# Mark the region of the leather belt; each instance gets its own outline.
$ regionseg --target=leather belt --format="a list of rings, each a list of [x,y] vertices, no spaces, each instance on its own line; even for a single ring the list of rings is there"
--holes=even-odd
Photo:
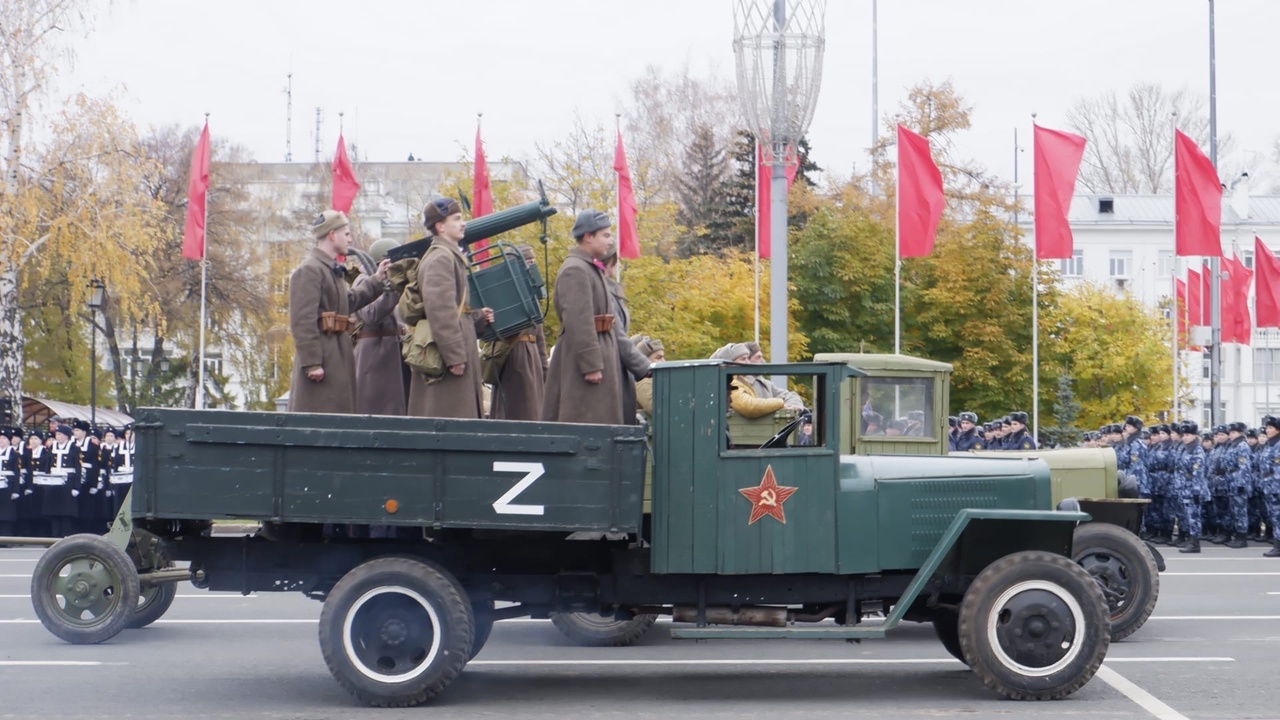
[[[537,343],[537,338],[536,334],[529,332],[524,332],[517,335],[505,338],[503,339],[507,342],[513,344],[517,342]]]
[[[398,338],[403,334],[398,330],[394,331],[383,331],[361,332],[356,335],[357,340],[377,338],[392,337]]]

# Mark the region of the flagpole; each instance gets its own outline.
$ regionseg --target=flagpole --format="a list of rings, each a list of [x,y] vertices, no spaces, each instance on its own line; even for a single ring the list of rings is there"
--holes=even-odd
[[[195,407],[202,410],[205,406],[205,366],[206,344],[207,302],[208,237],[208,202],[209,190],[206,189],[203,224],[204,232],[201,251],[201,276],[198,365],[198,384],[196,390]],[[205,113],[205,126],[207,127],[210,113]]]
[[[897,169],[897,186],[895,190],[895,255],[894,274],[895,278],[894,311],[894,355],[901,354],[900,341],[901,330],[900,299],[901,254],[900,239],[900,210],[901,188],[901,159],[900,157]]]
[[[755,180],[755,203],[756,211],[754,215],[754,241],[755,251],[753,257],[754,283],[754,342],[759,346],[760,338],[760,236],[760,194],[761,190],[760,177],[760,168],[762,157],[762,148],[758,140],[754,142],[757,151],[754,156],[755,170],[754,174]]]
[[[1039,271],[1039,257],[1033,242],[1032,253],[1032,340],[1033,362],[1032,373],[1032,437],[1038,440],[1039,416],[1039,384],[1038,317]],[[1018,131],[1016,125],[1013,134],[1014,138],[1013,153],[1014,195],[1014,221],[1015,231],[1018,230],[1020,202]],[[1035,123],[1036,113],[1032,113],[1033,127]]]
[[[1172,386],[1171,419],[1175,422],[1179,420],[1180,411],[1179,406],[1179,376],[1178,367],[1180,357],[1178,323],[1183,309],[1179,306],[1177,292],[1177,283],[1179,275],[1179,262],[1175,251],[1173,258],[1173,266],[1171,274],[1171,284],[1172,310],[1171,315],[1173,322]]]
[[[1221,237],[1217,239],[1219,252],[1210,258],[1211,281],[1210,292],[1210,320],[1211,324],[1210,365],[1210,381],[1211,423],[1216,426],[1222,422],[1221,393],[1222,356],[1221,299],[1220,295],[1221,273],[1220,253]],[[1211,163],[1217,169],[1216,57],[1215,14],[1214,0],[1209,0],[1209,128],[1210,133],[1209,148]]]

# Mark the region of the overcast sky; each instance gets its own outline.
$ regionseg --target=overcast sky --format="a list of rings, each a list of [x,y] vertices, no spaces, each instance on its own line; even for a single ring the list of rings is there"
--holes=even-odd
[[[260,162],[285,159],[286,73],[293,72],[293,160],[312,159],[316,106],[323,108],[322,153],[330,156],[338,133],[338,112],[345,112],[346,135],[366,160],[404,160],[409,153],[428,160],[454,160],[473,140],[476,112],[483,111],[485,145],[490,157],[529,158],[535,141],[564,137],[576,108],[589,120],[608,123],[629,94],[629,84],[650,64],[733,76],[731,0],[306,0],[124,0],[105,12],[92,35],[79,44],[77,65],[61,87],[98,93],[122,87],[125,108],[140,124],[199,123],[208,110],[213,133],[249,147]],[[1146,80],[1208,94],[1208,0],[879,0],[880,113],[894,110],[909,86],[923,79],[952,80],[976,110],[973,130],[959,142],[969,155],[1003,176],[1011,176],[1014,126],[1028,145],[1032,111],[1043,125],[1062,126],[1065,112],[1076,98]],[[1276,81],[1275,38],[1280,26],[1280,0],[1218,0],[1217,9],[1219,128],[1236,133],[1240,150],[1267,154],[1280,129],[1280,85]],[[863,163],[871,132],[871,0],[829,0],[826,18],[826,54],[820,100],[809,132],[816,162],[842,174]],[[1022,172],[1031,173],[1030,152],[1023,153]]]

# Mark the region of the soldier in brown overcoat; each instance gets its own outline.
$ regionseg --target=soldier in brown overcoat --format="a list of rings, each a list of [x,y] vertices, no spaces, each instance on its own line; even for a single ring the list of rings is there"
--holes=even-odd
[[[629,339],[630,317],[625,294],[620,283],[615,279],[618,257],[616,245],[612,245],[603,260],[606,282],[610,292],[610,298],[617,320],[614,325],[615,340],[618,350],[621,368],[620,377],[621,404],[624,424],[638,424],[636,387],[637,381],[646,377],[650,370],[650,363]]]
[[[429,380],[420,371],[412,374],[408,415],[420,417],[479,419],[483,416],[481,366],[477,341],[477,333],[494,318],[490,308],[472,310],[468,303],[467,267],[460,245],[466,226],[459,203],[449,199],[438,199],[428,203],[424,213],[424,223],[434,239],[418,266],[417,282],[422,295],[423,310],[447,369],[442,377]]]
[[[395,312],[399,299],[395,293],[387,293],[354,314],[361,327],[357,332],[354,351],[357,395],[356,412],[362,414],[404,416],[407,408],[407,392],[401,347],[402,323]],[[384,238],[374,243],[369,254],[375,263],[380,263],[390,249],[397,245],[396,241]]]
[[[355,365],[350,331],[354,326],[349,314],[367,305],[385,292],[387,262],[380,263],[374,276],[363,276],[353,285],[348,285],[343,267],[335,259],[349,251],[352,236],[345,213],[329,210],[319,215],[312,229],[317,245],[291,275],[289,315],[295,350],[288,410],[294,412],[333,413],[354,413],[356,408]]]
[[[533,327],[509,338],[503,338],[497,342],[509,345],[509,350],[500,370],[497,384],[493,387],[490,417],[494,419],[503,419],[537,421],[541,416],[545,395],[545,384],[547,368],[547,352],[543,325],[539,323]],[[520,251],[527,265],[534,265],[535,257],[532,248],[520,245]]]
[[[586,210],[578,214],[573,229],[576,245],[569,253],[557,274],[553,302],[560,324],[558,339],[550,361],[542,419],[548,421],[602,424],[623,424],[619,375],[621,368],[613,326],[616,321],[603,271],[595,262],[607,254],[612,236],[608,217],[600,211]]]

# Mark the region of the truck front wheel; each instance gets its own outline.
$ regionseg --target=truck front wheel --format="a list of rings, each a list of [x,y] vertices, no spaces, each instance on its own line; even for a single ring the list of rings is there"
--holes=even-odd
[[[966,592],[960,608],[958,632],[962,653],[985,686],[1008,698],[1022,700],[1060,699],[1071,694],[1090,681],[1103,661],[1110,642],[1107,604],[1098,585],[1081,567],[1068,558],[1044,552],[1026,551],[1007,555],[983,569]]]
[[[1157,566],[1151,554],[1142,542],[1132,533],[1120,526],[1099,522],[1090,522],[1078,526],[1075,530],[1073,544],[1073,557],[1098,583],[1108,604],[1111,620],[1111,640],[1120,640],[1136,632],[1152,614],[1159,595],[1159,578]]]
[[[471,656],[474,630],[473,608],[461,586],[446,570],[430,562],[402,557],[389,557],[368,561],[351,570],[334,586],[324,603],[319,625],[319,640],[326,664],[337,681],[361,702],[380,707],[410,707],[435,697],[457,677]]]

